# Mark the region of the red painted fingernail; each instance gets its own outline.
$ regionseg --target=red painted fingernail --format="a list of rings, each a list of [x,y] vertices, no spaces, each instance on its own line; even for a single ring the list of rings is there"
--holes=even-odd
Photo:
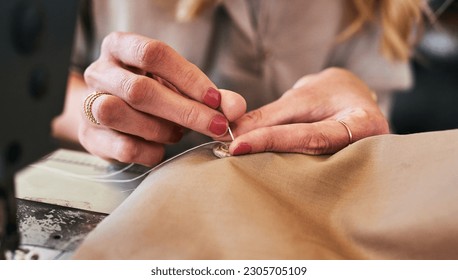
[[[243,142],[239,144],[235,150],[234,149],[233,155],[241,155],[250,153],[252,151],[252,147],[248,144]]]
[[[210,87],[205,94],[203,98],[203,102],[208,106],[214,109],[218,108],[220,106],[221,102],[221,93],[217,90],[214,88]]]
[[[173,132],[171,136],[170,142],[172,143],[176,143],[181,140],[184,134],[184,130],[183,127],[177,126],[173,129]]]
[[[226,118],[224,116],[220,115],[216,115],[212,120],[209,126],[209,130],[214,134],[218,136],[222,136],[223,135],[227,132],[228,126],[228,122]]]

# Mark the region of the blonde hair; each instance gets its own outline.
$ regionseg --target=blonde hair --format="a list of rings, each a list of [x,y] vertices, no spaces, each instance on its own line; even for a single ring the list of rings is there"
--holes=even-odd
[[[410,56],[412,47],[415,42],[415,36],[413,36],[415,29],[421,25],[422,13],[422,9],[425,5],[423,0],[352,0],[356,13],[354,18],[349,25],[338,37],[338,41],[346,40],[353,36],[363,29],[365,25],[373,22],[380,21],[382,28],[381,51],[384,56],[391,60],[407,61]],[[176,18],[180,21],[188,21],[194,18],[203,10],[207,7],[215,4],[219,0],[178,0],[176,7]]]
[[[422,19],[422,10],[425,6],[424,1],[420,0],[351,0],[356,10],[356,16],[347,28],[340,34],[339,39],[344,40],[349,38],[359,32],[366,24],[377,21],[380,21],[382,29],[381,42],[381,51],[388,59],[406,61],[410,56],[411,50],[416,40],[415,31],[418,35]]]
[[[175,16],[178,21],[185,22],[192,20],[194,18],[204,10],[208,7],[217,3],[220,0],[178,0],[175,11]]]

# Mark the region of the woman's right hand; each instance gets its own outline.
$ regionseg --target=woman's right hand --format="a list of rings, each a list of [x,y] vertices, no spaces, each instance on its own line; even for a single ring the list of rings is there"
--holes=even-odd
[[[90,152],[103,158],[152,166],[160,162],[164,154],[164,145],[179,141],[183,133],[183,126],[217,139],[226,134],[229,122],[236,120],[245,113],[246,105],[244,98],[231,91],[219,90],[201,70],[181,56],[170,47],[162,42],[134,34],[117,32],[109,35],[103,40],[100,57],[85,71],[84,77],[88,87],[94,91],[108,93],[96,98],[92,105],[92,115],[100,124],[95,124],[85,117],[80,123],[78,136],[81,144]]]

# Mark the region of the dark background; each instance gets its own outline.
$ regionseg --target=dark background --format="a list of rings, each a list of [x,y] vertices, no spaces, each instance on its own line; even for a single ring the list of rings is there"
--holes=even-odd
[[[391,116],[393,132],[401,134],[430,131],[452,129],[458,128],[458,1],[450,0],[430,1],[431,8],[436,14],[436,20],[427,24],[411,63],[414,71],[414,87],[409,91],[397,93]]]

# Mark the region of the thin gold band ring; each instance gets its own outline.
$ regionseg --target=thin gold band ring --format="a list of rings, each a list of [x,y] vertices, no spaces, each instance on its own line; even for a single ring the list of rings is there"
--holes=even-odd
[[[351,131],[349,127],[345,122],[341,120],[336,120],[344,126],[347,131],[349,140],[349,145],[352,144],[353,138],[353,136]]]

